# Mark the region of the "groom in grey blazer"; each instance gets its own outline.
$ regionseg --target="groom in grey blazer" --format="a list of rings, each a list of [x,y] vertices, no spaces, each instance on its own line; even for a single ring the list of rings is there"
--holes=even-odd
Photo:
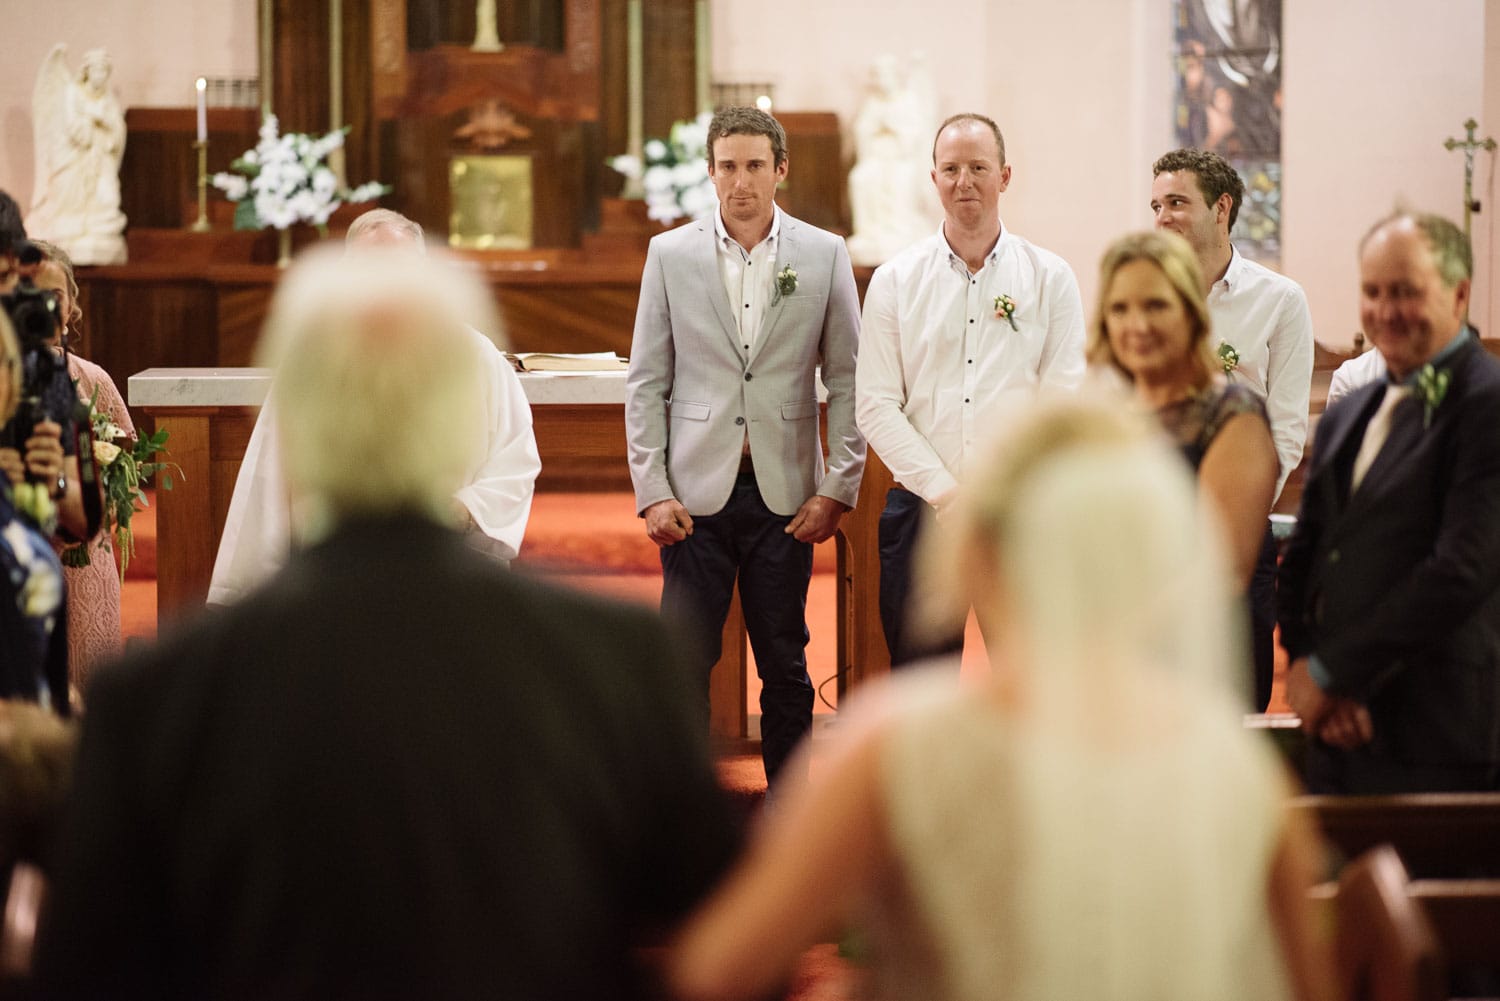
[[[812,567],[812,545],[829,537],[856,501],[866,448],[855,426],[853,395],[860,307],[844,240],[780,212],[773,196],[788,167],[784,129],[772,116],[752,108],[728,108],[715,114],[708,131],[709,172],[720,202],[714,214],[652,239],[642,281],[627,380],[626,431],[637,510],[651,539],[660,546],[664,577],[662,612],[689,631],[706,713],[709,674],[720,653],[721,635],[736,580],[762,689],[762,749],[767,778],[774,783],[788,756],[810,728],[814,693],[806,669],[806,596]],[[827,394],[827,459],[821,441],[817,379],[819,368]]]

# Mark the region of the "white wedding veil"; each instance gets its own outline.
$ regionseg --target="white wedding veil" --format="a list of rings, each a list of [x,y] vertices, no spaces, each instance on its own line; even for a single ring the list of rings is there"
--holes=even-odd
[[[941,523],[943,541],[926,556],[930,599],[950,617],[975,602],[996,677],[1014,693],[990,724],[998,746],[1013,747],[999,771],[966,766],[964,817],[947,843],[966,857],[961,876],[926,879],[929,910],[964,962],[961,996],[1092,996],[1104,989],[1114,998],[1276,998],[1287,988],[1268,918],[1269,863],[1280,826],[1281,772],[1270,749],[1242,728],[1240,706],[1248,665],[1220,530],[1186,463],[1150,418],[1118,403],[1075,400],[1042,402],[1011,425],[988,458],[966,473],[965,496]],[[976,893],[1000,916],[991,924],[953,917],[977,909]],[[1014,992],[985,993],[981,983],[1001,976]],[[913,871],[946,864],[926,857],[911,862]],[[981,857],[1000,867],[988,883]],[[970,843],[956,831],[978,826]]]
[[[942,541],[926,553],[928,611],[940,629],[973,602],[984,628],[996,683],[1010,686],[1007,708],[980,716],[994,742],[982,740],[941,782],[936,771],[902,778],[919,810],[894,808],[898,829],[921,831],[946,797],[962,797],[959,821],[936,837],[911,837],[907,861],[928,915],[956,956],[957,997],[1108,996],[1121,999],[1280,997],[1286,985],[1267,917],[1268,875],[1285,786],[1271,750],[1243,730],[1238,705],[1246,667],[1221,533],[1186,464],[1153,421],[1122,404],[1074,399],[1039,402],[1011,423],[987,460],[966,470],[965,494],[940,524]],[[914,736],[902,749],[913,760],[928,761]],[[942,842],[953,863],[915,845]],[[982,986],[998,976],[1009,985],[999,993]],[[939,747],[957,735],[934,736]],[[983,907],[993,919],[972,918]]]

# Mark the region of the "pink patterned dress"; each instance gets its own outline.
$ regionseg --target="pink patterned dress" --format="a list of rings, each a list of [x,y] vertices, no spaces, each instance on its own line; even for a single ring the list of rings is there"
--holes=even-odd
[[[121,585],[111,540],[97,536],[89,542],[90,565],[82,567],[64,567],[68,611],[69,681],[72,686],[82,691],[93,667],[117,653],[121,646]],[[80,398],[87,403],[98,390],[97,408],[131,436],[135,433],[126,404],[109,375],[103,368],[74,354],[69,354],[70,376],[76,381]],[[62,546],[54,540],[54,546],[60,550]]]

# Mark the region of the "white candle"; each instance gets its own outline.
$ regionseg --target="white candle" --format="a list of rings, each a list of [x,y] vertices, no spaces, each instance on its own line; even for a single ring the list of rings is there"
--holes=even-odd
[[[203,142],[207,140],[206,108],[206,78],[200,77],[196,80],[197,137],[198,141]]]

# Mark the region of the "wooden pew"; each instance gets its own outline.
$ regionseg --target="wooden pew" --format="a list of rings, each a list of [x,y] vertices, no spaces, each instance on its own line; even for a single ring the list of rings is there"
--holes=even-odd
[[[1500,793],[1428,793],[1384,796],[1303,796],[1292,799],[1290,808],[1308,815],[1344,859],[1351,859],[1377,845],[1390,842],[1414,877],[1500,878]]]
[[[1446,996],[1443,954],[1434,927],[1408,894],[1409,878],[1394,850],[1386,844],[1366,852],[1347,865],[1337,884],[1326,883],[1310,890],[1313,901],[1322,908],[1335,930],[1334,941],[1341,996],[1352,1001],[1442,1001]]]
[[[1434,931],[1450,967],[1473,966],[1500,968],[1500,879],[1417,879],[1408,883],[1406,895],[1420,906]]]

